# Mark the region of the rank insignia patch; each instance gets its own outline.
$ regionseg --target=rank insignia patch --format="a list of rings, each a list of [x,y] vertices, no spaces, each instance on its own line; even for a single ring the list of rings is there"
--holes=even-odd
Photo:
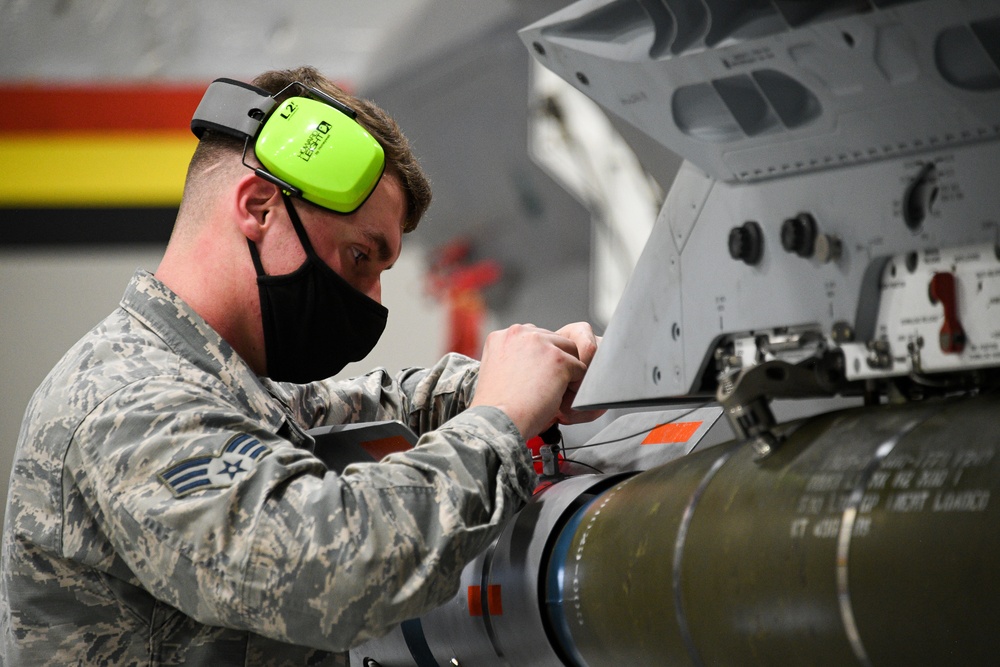
[[[245,434],[232,437],[217,455],[192,458],[170,467],[159,475],[160,480],[169,487],[176,497],[181,497],[198,490],[230,486],[250,472],[259,460],[268,454],[271,450],[257,439]]]

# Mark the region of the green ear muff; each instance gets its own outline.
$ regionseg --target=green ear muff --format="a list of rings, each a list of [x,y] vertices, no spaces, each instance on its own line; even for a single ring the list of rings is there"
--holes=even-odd
[[[300,189],[302,198],[328,209],[341,212],[354,211],[365,201],[377,183],[384,168],[384,151],[377,141],[356,121],[322,101],[305,97],[292,97],[279,104],[263,124],[255,143],[255,155],[270,173]]]
[[[380,180],[385,166],[384,151],[372,135],[355,120],[354,111],[320,91],[296,82],[273,97],[267,92],[244,83],[227,79],[218,79],[210,85],[192,119],[191,130],[200,138],[207,128],[244,139],[248,148],[252,139],[254,151],[263,168],[254,169],[258,176],[276,184],[288,193],[339,213],[350,213],[362,205]],[[278,104],[275,99],[291,87],[298,87],[309,96],[291,97]]]

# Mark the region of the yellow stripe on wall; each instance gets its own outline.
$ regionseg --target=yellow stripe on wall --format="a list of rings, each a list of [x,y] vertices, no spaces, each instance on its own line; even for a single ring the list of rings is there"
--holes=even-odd
[[[180,202],[187,165],[197,143],[196,137],[187,132],[168,132],[133,134],[86,133],[68,134],[0,134],[0,206],[10,207],[115,206],[177,206]]]

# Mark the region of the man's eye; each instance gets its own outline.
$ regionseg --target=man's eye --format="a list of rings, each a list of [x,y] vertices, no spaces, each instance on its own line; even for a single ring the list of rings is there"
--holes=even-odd
[[[356,265],[368,259],[368,255],[363,252],[357,248],[351,248],[351,252]]]

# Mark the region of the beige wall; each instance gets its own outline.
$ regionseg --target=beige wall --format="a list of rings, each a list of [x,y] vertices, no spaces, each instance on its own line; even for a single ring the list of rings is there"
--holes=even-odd
[[[2,520],[12,459],[23,412],[35,388],[70,345],[115,308],[129,278],[137,267],[155,270],[162,255],[162,247],[139,247],[80,249],[0,249],[0,380],[4,389],[4,399],[0,403],[0,498],[4,499],[0,514]],[[350,365],[343,374],[362,372],[374,366],[383,366],[394,371],[409,365],[428,365],[441,355],[444,338],[442,309],[423,292],[423,253],[421,247],[410,243],[393,269],[384,275],[383,298],[390,311],[386,332],[366,362]]]

